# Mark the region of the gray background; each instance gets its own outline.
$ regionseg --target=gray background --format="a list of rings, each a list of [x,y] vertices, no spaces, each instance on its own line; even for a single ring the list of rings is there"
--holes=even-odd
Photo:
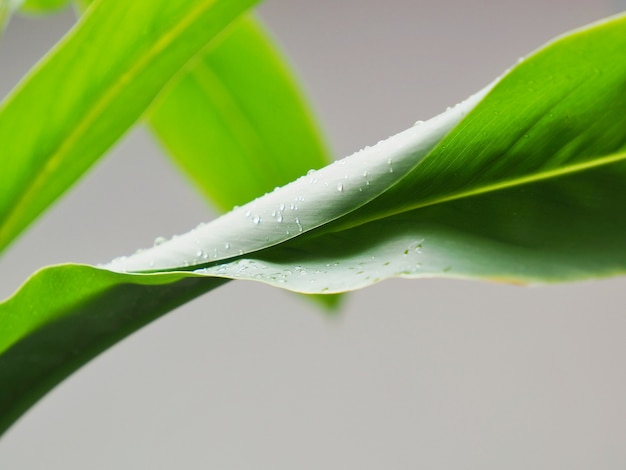
[[[546,288],[528,288],[438,280],[386,282],[351,295],[340,318],[328,319],[310,305],[282,291],[251,283],[232,283],[172,313],[103,354],[48,395],[0,440],[0,469],[168,469],[172,468],[267,469],[553,469],[622,468],[626,467],[626,316],[623,305],[626,278]],[[425,119],[481,88],[522,56],[556,35],[619,10],[618,2],[591,0],[457,0],[453,1],[269,0],[260,11],[298,69],[337,156],[342,156]],[[7,297],[32,271],[46,264],[67,261],[100,262],[150,244],[156,236],[182,232],[213,216],[141,129],[128,135],[113,152],[21,239],[0,262],[0,294]],[[0,48],[0,90],[3,95],[73,21],[70,13],[43,20],[14,21]]]

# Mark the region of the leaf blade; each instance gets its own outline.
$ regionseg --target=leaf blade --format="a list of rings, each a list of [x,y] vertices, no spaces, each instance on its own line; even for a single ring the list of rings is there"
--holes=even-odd
[[[47,391],[94,356],[137,329],[188,300],[219,286],[226,281],[193,278],[183,279],[178,275],[139,277],[120,276],[89,266],[65,265],[45,269],[32,276],[28,284],[9,299],[1,304],[3,329],[0,338],[0,381],[4,384],[0,389],[0,435]]]
[[[95,4],[72,31],[0,106],[0,138],[3,142],[1,183],[5,189],[0,202],[0,249],[5,247],[40,213],[86,170],[136,121],[165,84],[220,31],[241,13],[254,4],[256,0],[181,2],[126,2],[112,0]]]

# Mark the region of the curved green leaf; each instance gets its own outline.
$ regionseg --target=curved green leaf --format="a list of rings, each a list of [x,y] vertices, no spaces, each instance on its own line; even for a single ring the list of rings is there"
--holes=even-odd
[[[104,269],[70,266],[51,267],[35,275],[13,298],[0,305],[0,320],[10,325],[0,335],[0,380],[8,384],[0,403],[0,414],[6,427],[29,404],[70,371],[132,329],[114,326],[130,312],[147,319],[163,312],[161,302],[149,303],[149,297],[161,295],[168,308],[214,286],[216,278],[253,279],[300,292],[330,292],[357,289],[389,277],[457,277],[526,283],[564,281],[623,274],[626,270],[626,224],[619,216],[626,204],[623,188],[626,175],[626,62],[622,58],[626,45],[626,17],[622,16],[573,33],[552,43],[517,66],[483,95],[479,95],[442,115],[349,158],[307,176],[186,235],[108,265],[114,270],[174,270],[150,274],[114,273]],[[60,361],[27,377],[16,372],[23,357],[52,354],[59,349]],[[86,325],[80,334],[94,334],[94,342],[85,351],[73,325]],[[58,280],[50,297],[47,278]],[[149,295],[143,296],[144,285],[155,282]],[[130,290],[130,294],[113,292],[117,285]],[[77,355],[68,355],[73,343],[79,345]],[[98,328],[86,321],[98,317]],[[31,394],[20,399],[23,390]]]
[[[43,270],[35,274],[17,294],[2,304],[0,339],[0,434],[4,432],[17,418],[46,392],[92,357],[142,326],[183,303],[224,283],[218,279],[183,279],[175,274],[160,276],[134,276],[122,275],[87,266],[67,265]]]
[[[77,25],[25,79],[0,106],[0,139],[2,143],[0,185],[3,189],[0,199],[0,249],[5,247],[40,213],[59,196],[111,146],[140,116],[159,92],[178,71],[225,27],[257,0],[199,0],[194,2],[165,0],[134,1],[108,0],[95,3]]]

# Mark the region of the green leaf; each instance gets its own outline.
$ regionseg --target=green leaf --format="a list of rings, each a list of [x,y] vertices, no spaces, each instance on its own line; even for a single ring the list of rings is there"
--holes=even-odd
[[[70,2],[70,0],[24,0],[21,11],[27,13],[34,13],[39,14],[55,12],[67,6]]]
[[[0,321],[8,325],[0,334],[0,380],[7,386],[0,401],[0,414],[6,427],[35,399],[86,360],[133,329],[114,326],[132,312],[146,319],[164,312],[160,301],[149,303],[152,296],[162,295],[167,309],[213,287],[217,277],[256,280],[300,292],[334,292],[359,288],[390,277],[455,277],[528,283],[566,281],[623,274],[626,270],[626,224],[619,215],[626,205],[624,186],[626,174],[626,61],[622,60],[626,44],[626,17],[620,16],[565,36],[526,59],[491,87],[441,115],[271,193],[185,235],[110,264],[111,270],[168,271],[150,274],[114,273],[104,269],[68,265],[49,268],[35,275],[13,298],[0,305]],[[20,358],[53,356],[58,349],[60,360],[27,378]],[[86,353],[81,347],[83,334],[95,335]],[[152,282],[149,294],[144,295],[144,286]],[[99,318],[96,328],[87,319]],[[76,355],[68,354],[76,343]]]
[[[194,2],[166,0],[132,1],[108,0],[96,2],[72,30],[23,81],[0,106],[0,140],[2,144],[0,185],[3,189],[0,199],[0,249],[4,248],[38,215],[57,198],[105,152],[141,115],[160,91],[176,73],[223,29],[257,0],[199,0]]]
[[[202,193],[221,211],[229,210],[291,181],[312,169],[316,169],[330,163],[331,159],[295,82],[268,36],[254,18],[246,17],[237,22],[219,42],[202,56],[171,88],[160,97],[149,113],[149,122],[157,137],[173,160],[179,165]]]
[[[16,419],[48,390],[95,355],[152,320],[181,304],[224,283],[218,279],[181,279],[180,275],[146,276],[127,276],[87,266],[67,265],[43,270],[33,275],[25,287],[13,297],[2,304],[0,342],[0,434],[6,430]]]

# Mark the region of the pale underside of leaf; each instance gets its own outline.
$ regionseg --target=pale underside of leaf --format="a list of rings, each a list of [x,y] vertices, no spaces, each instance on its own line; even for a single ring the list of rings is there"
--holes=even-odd
[[[186,234],[175,237],[162,244],[127,257],[118,258],[104,267],[114,271],[129,272],[172,270],[224,260],[267,248],[297,237],[343,216],[375,198],[400,179],[437,145],[440,140],[475,106],[491,87],[487,87],[467,100],[430,120],[317,171],[313,171],[293,182],[224,215],[209,224],[205,224]]]

